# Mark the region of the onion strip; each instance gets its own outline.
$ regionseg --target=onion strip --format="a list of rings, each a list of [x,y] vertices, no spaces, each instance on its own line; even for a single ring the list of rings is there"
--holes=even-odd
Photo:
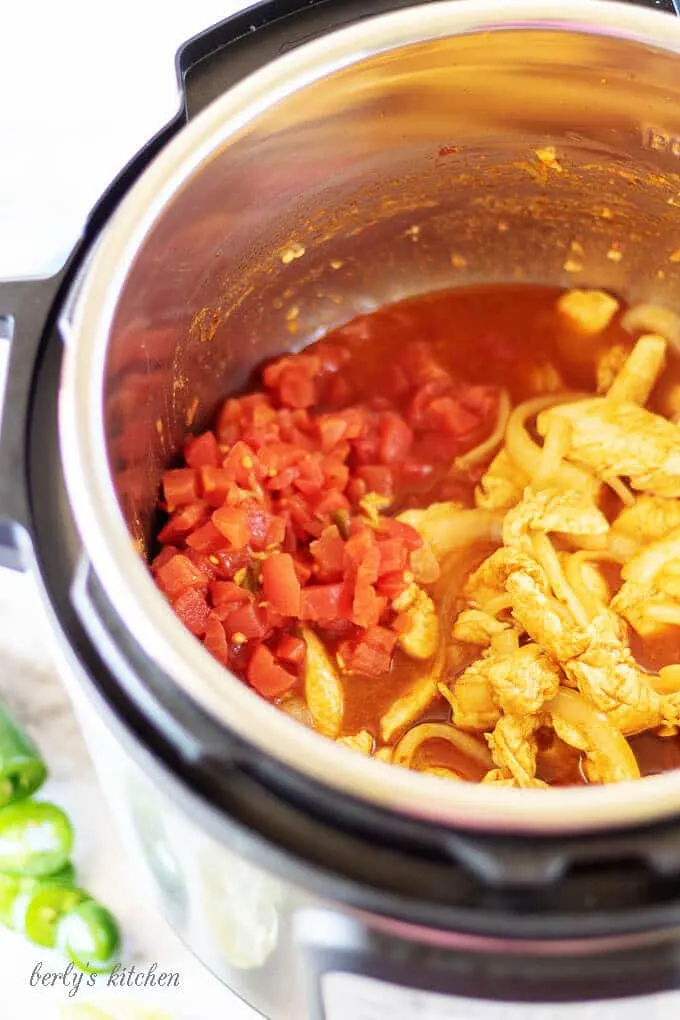
[[[619,781],[640,778],[640,771],[633,751],[625,738],[606,715],[598,710],[582,695],[562,686],[555,697],[544,706],[552,718],[562,721],[567,729],[574,729],[584,737],[587,746],[586,755],[590,758],[596,754],[603,757]]]
[[[581,393],[566,393],[559,395],[553,394],[532,399],[519,404],[512,412],[507,425],[505,447],[509,456],[516,466],[533,481],[541,475],[543,450],[531,437],[527,429],[527,421],[541,412],[559,404],[572,403],[585,398]],[[587,472],[573,465],[563,462],[555,475],[550,478],[550,483],[558,487],[583,491],[593,491],[600,485],[595,478]]]
[[[453,468],[459,470],[464,471],[491,457],[502,444],[505,434],[511,410],[510,396],[506,390],[502,389],[499,394],[498,411],[495,426],[490,436],[481,443],[463,455],[454,459]]]
[[[430,740],[435,739],[445,740],[468,758],[487,770],[492,769],[494,765],[490,752],[478,739],[450,724],[444,723],[421,723],[410,730],[403,736],[394,749],[392,761],[397,765],[409,768],[414,755],[421,745]]]

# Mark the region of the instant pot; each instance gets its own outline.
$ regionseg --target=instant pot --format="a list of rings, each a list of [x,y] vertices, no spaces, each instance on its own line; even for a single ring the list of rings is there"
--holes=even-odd
[[[451,783],[354,755],[279,713],[221,667],[176,618],[144,565],[161,472],[176,456],[185,432],[205,427],[222,397],[244,385],[255,365],[380,305],[435,288],[508,280],[609,288],[631,300],[680,305],[680,28],[671,6],[578,0],[568,5],[508,0],[276,0],[257,5],[188,42],[176,58],[182,107],[103,195],[68,263],[55,278],[0,285],[0,326],[12,339],[0,443],[0,542],[3,564],[34,572],[52,625],[54,649],[100,776],[140,869],[178,934],[225,983],[271,1020],[472,1020],[504,1007],[503,1016],[525,1020],[546,1002],[552,1018],[619,1016],[626,997],[653,1015],[656,994],[680,986],[680,771],[613,786],[535,791]]]

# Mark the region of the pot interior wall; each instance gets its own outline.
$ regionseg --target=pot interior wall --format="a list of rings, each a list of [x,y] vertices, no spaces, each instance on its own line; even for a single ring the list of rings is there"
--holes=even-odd
[[[680,297],[680,65],[675,55],[625,38],[516,27],[438,39],[360,59],[338,71],[319,67],[319,80],[280,97],[244,127],[225,130],[225,139],[172,199],[146,239],[126,279],[109,336],[104,403],[111,467],[125,516],[142,552],[146,549],[161,470],[174,460],[186,431],[205,427],[221,398],[243,386],[255,366],[284,349],[301,347],[327,330],[379,305],[428,290],[491,281],[535,281],[570,286],[599,285],[632,299],[676,303]]]

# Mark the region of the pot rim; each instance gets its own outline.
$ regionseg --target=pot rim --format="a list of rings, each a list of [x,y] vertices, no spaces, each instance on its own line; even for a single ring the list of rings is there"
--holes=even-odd
[[[680,812],[680,770],[612,786],[529,790],[449,782],[359,756],[310,731],[262,699],[212,657],[179,621],[154,582],[129,533],[109,473],[101,399],[109,328],[132,261],[169,201],[198,168],[261,113],[285,97],[328,75],[385,51],[453,35],[495,30],[522,29],[603,34],[680,53],[680,27],[675,18],[612,0],[575,0],[566,11],[541,0],[521,0],[509,14],[506,0],[443,0],[373,17],[304,44],[251,74],[208,106],[162,150],[123,199],[101,237],[60,326],[66,344],[59,395],[60,442],[66,488],[84,550],[111,603],[133,638],[174,682],[221,724],[235,729],[254,748],[296,772],[365,803],[444,826],[490,831],[542,834],[573,833],[644,824]]]

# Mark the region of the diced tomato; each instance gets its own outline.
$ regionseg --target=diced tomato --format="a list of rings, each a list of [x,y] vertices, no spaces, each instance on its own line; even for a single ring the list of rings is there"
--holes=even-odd
[[[249,550],[246,548],[238,550],[230,549],[224,549],[216,551],[213,555],[218,562],[217,567],[219,575],[226,578],[233,578],[236,573],[247,567],[250,560]]]
[[[426,341],[410,341],[404,348],[401,360],[401,367],[413,388],[421,387],[434,382],[443,382],[450,385],[451,377],[437,359],[430,343]]]
[[[357,473],[358,477],[364,480],[369,491],[373,492],[386,496],[392,496],[393,492],[393,474],[391,468],[384,465],[373,464],[358,466]]]
[[[232,641],[235,635],[241,635],[247,640],[262,640],[268,636],[270,629],[264,608],[251,601],[237,607],[224,618],[224,627]]]
[[[230,489],[233,483],[230,472],[223,468],[210,465],[204,465],[199,468],[200,483],[203,499],[214,507],[221,507],[227,498]]]
[[[262,577],[264,597],[275,610],[285,616],[298,617],[300,613],[301,585],[296,573],[293,558],[289,553],[274,553],[266,558],[262,563]]]
[[[406,457],[413,441],[413,432],[401,416],[394,413],[386,413],[381,418],[379,426],[379,435],[380,439],[378,456],[381,463],[387,465],[399,465]]]
[[[241,507],[224,506],[214,511],[211,519],[218,530],[229,542],[234,549],[241,549],[248,545],[250,534],[246,510]]]
[[[165,545],[151,563],[151,569],[154,572],[170,560],[179,553],[179,549],[175,546],[169,545]]]
[[[203,593],[195,588],[186,588],[173,602],[173,607],[177,615],[185,626],[194,634],[199,637],[205,634],[210,608]]]
[[[175,511],[160,530],[157,537],[160,543],[174,543],[183,538],[199,525],[208,518],[209,508],[206,504],[198,502],[181,508]]]
[[[408,612],[402,612],[397,615],[392,622],[391,627],[398,635],[408,632],[413,627],[413,620],[411,614]]]
[[[339,649],[339,655],[348,671],[370,677],[379,677],[383,675],[390,669],[392,653],[397,640],[397,634],[383,627],[378,626],[370,628],[357,642],[343,642]]]
[[[386,603],[386,599],[376,594],[374,586],[378,576],[379,554],[378,549],[374,547],[369,552],[357,569],[352,607],[352,619],[359,626],[368,628],[377,625]]]
[[[207,617],[205,629],[204,642],[206,649],[219,661],[226,666],[229,659],[228,646],[224,628],[219,618],[215,613],[211,612]]]
[[[231,581],[221,581],[217,580],[210,584],[209,588],[210,596],[215,607],[227,604],[233,606],[239,605],[249,601],[250,597],[248,591]]]
[[[215,526],[211,521],[207,521],[186,537],[186,545],[199,552],[207,554],[213,553],[224,546],[224,536]]]
[[[479,427],[480,421],[479,415],[467,409],[456,396],[442,396],[432,401],[428,407],[428,426],[434,430],[440,429],[450,436],[461,437],[472,432]]]
[[[292,408],[306,408],[311,406],[316,402],[317,396],[314,378],[302,369],[297,367],[291,367],[284,370],[279,381],[279,395],[283,404]]]
[[[413,550],[421,548],[423,544],[423,540],[419,533],[411,526],[403,522],[392,518],[385,517],[381,519],[379,527],[379,533],[399,540],[403,542],[409,550]]]
[[[396,598],[405,591],[408,585],[403,572],[389,574],[379,577],[376,587],[377,593],[390,601]]]
[[[221,460],[219,448],[215,434],[210,430],[198,436],[189,439],[184,448],[184,458],[188,466],[192,468],[200,468],[204,466],[217,467]]]
[[[245,506],[247,522],[249,531],[249,541],[252,548],[257,551],[261,551],[266,548],[272,515],[267,510],[255,503],[250,503]]]
[[[406,570],[408,565],[408,550],[404,542],[397,539],[391,539],[387,538],[378,542],[379,559],[378,572],[378,576],[383,576],[387,574],[396,573]]]
[[[224,459],[222,465],[232,483],[234,482],[241,487],[248,488],[253,478],[260,480],[264,473],[262,467],[253,449],[246,443],[239,440],[233,445]]]
[[[356,519],[351,522],[350,529],[350,535],[344,546],[344,566],[351,571],[355,571],[364,561],[367,555],[375,548],[376,543],[374,531],[361,521]]]
[[[168,511],[171,512],[177,508],[199,501],[199,492],[198,473],[192,468],[180,468],[163,472],[162,483],[164,496]]]
[[[190,547],[186,549],[186,554],[196,568],[203,576],[205,584],[216,579],[218,575],[218,568],[205,554]]]
[[[344,543],[336,526],[332,524],[323,531],[320,538],[310,544],[310,551],[315,561],[317,577],[325,582],[339,579],[342,575],[344,560]]]
[[[265,548],[270,548],[274,546],[283,544],[286,536],[286,521],[283,517],[271,515],[269,520],[265,538]]]
[[[200,588],[206,583],[203,575],[195,566],[185,554],[178,554],[162,565],[156,571],[155,578],[158,585],[170,599],[175,599],[187,589]]]
[[[336,489],[331,489],[326,492],[321,494],[320,498],[314,502],[314,513],[319,517],[329,516],[339,510],[345,510],[349,509],[349,501],[343,494]]]
[[[277,658],[296,666],[300,666],[304,662],[306,651],[305,642],[300,638],[291,634],[283,634],[279,640],[275,649]]]
[[[341,617],[348,617],[351,610],[351,600],[345,584],[329,584],[327,585],[310,585],[303,588],[301,594],[301,604],[300,615],[303,620],[316,621],[332,620]]]
[[[296,677],[279,664],[270,650],[264,645],[259,645],[255,650],[250,660],[247,670],[247,677],[249,684],[265,698],[274,698],[280,696],[296,684]]]
[[[479,419],[489,419],[497,413],[499,394],[498,388],[487,386],[479,385],[465,387],[460,390],[459,398],[464,407],[477,415]]]

